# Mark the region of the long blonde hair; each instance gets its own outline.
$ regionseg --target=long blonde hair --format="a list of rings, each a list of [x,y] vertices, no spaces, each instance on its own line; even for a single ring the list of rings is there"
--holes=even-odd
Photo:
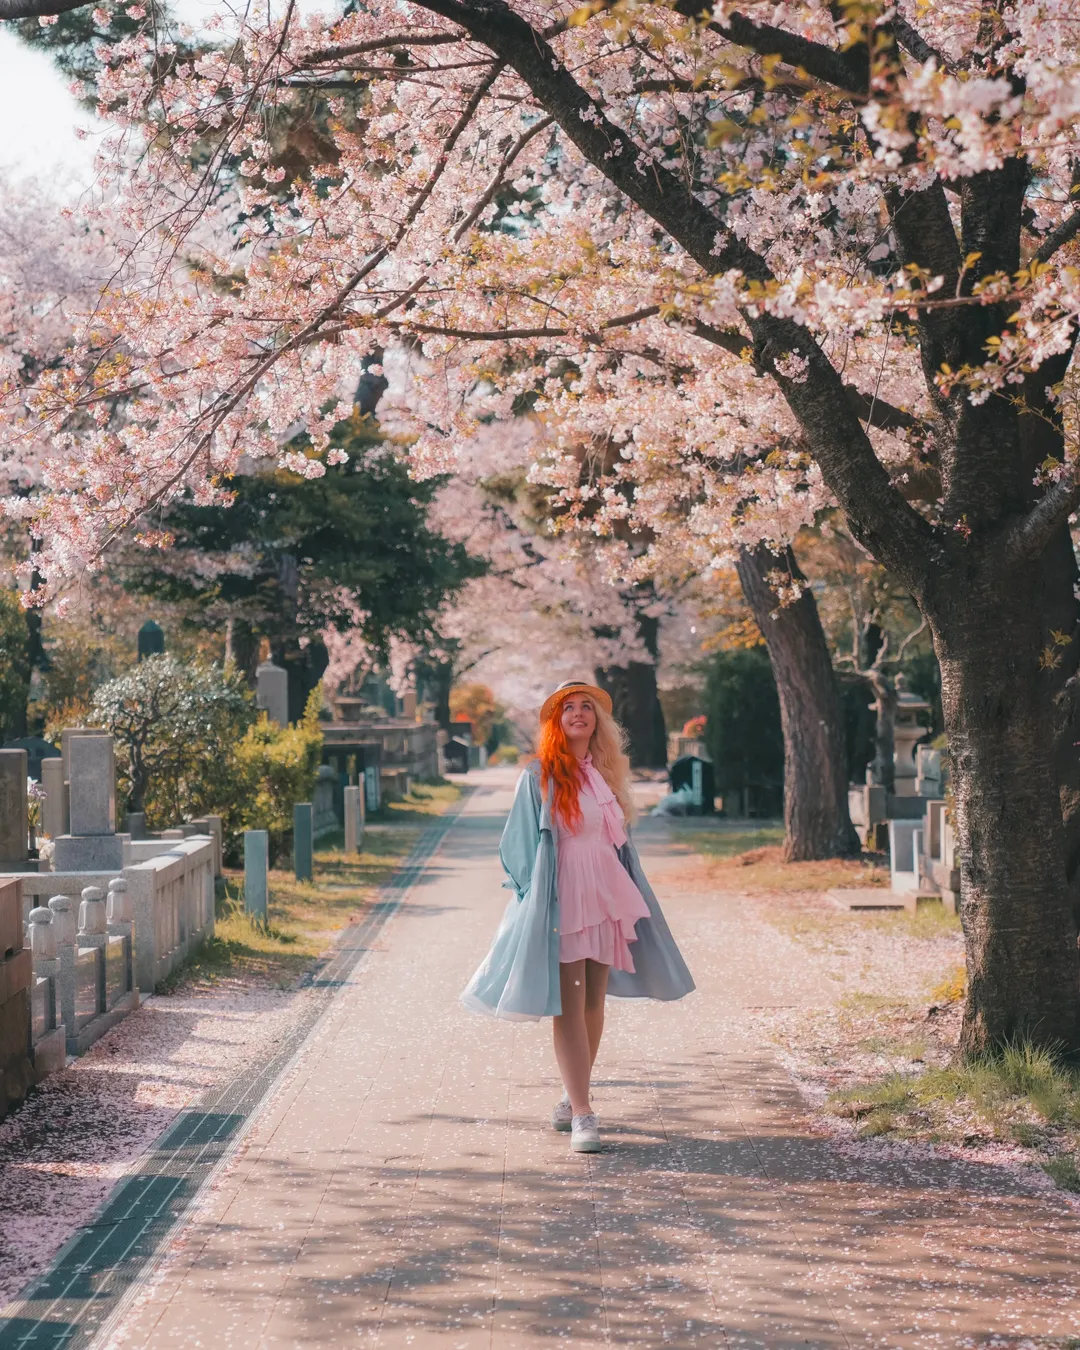
[[[627,735],[623,727],[602,707],[594,701],[597,725],[590,743],[590,751],[594,765],[608,784],[619,803],[627,825],[632,825],[638,816],[634,800],[629,758],[626,752]]]
[[[562,709],[567,699],[579,695],[580,689],[570,688],[555,703],[540,730],[538,750],[544,796],[551,795],[553,811],[573,828],[581,822],[578,794],[581,781],[579,768],[563,732],[561,722]],[[629,760],[625,752],[626,732],[595,699],[591,699],[597,724],[588,747],[594,767],[600,772],[619,802],[626,824],[630,826],[637,817],[633,798]]]

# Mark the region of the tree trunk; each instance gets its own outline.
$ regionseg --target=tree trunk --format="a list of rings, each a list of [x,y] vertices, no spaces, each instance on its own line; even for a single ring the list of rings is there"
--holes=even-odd
[[[249,620],[238,616],[228,618],[226,628],[225,651],[225,665],[232,663],[250,688],[255,688],[260,641]]]
[[[1055,719],[1051,696],[1051,673],[1038,670],[1038,654],[1044,645],[1043,591],[1045,563],[1041,561],[1013,566],[1007,588],[990,570],[965,586],[957,576],[934,596],[930,618],[942,677],[942,699],[953,770],[956,832],[961,875],[961,915],[966,941],[969,992],[960,1045],[966,1054],[979,1053],[1021,1037],[1070,1048],[1080,1045],[1080,970],[1076,926],[1066,874],[1065,837],[1055,759]]]
[[[784,858],[790,862],[859,854],[859,842],[850,820],[848,808],[845,732],[831,659],[812,592],[807,587],[794,604],[780,607],[768,575],[780,569],[798,583],[805,580],[790,548],[779,557],[763,546],[741,552],[736,566],[745,597],[766,642],[779,695],[785,754],[784,818],[785,830]]]
[[[873,782],[882,786],[890,793],[895,789],[895,726],[897,698],[894,680],[879,670],[868,672],[867,676],[873,688],[875,699],[875,755],[872,767]]]
[[[611,696],[613,707],[613,715],[626,731],[631,765],[637,768],[664,769],[667,764],[666,727],[657,687],[655,661],[649,662],[630,662],[626,666],[597,669],[595,675],[598,686]],[[637,620],[639,634],[650,654],[655,658],[658,654],[659,619],[639,612]]]

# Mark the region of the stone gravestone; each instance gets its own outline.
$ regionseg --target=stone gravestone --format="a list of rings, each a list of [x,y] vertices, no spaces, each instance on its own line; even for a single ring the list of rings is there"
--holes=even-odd
[[[944,794],[941,752],[926,745],[919,745],[916,750],[916,792],[918,796],[926,798],[938,798]]]
[[[148,657],[165,652],[165,636],[163,630],[154,620],[150,619],[141,627],[137,636],[137,644],[138,658],[140,662]]]
[[[311,803],[297,803],[294,807],[294,870],[296,881],[313,881],[313,811]]]
[[[67,745],[69,773],[69,832],[55,839],[54,866],[57,871],[120,871],[125,864],[125,844],[131,836],[116,833],[116,794],[113,738],[106,733],[98,732],[70,738]]]
[[[0,749],[0,870],[28,871],[27,752],[21,749]]]
[[[264,830],[245,830],[244,835],[244,864],[245,910],[263,925],[267,923],[268,903],[268,832]]]
[[[46,795],[45,800],[42,804],[42,825],[43,833],[52,839],[69,832],[67,801],[67,786],[63,758],[59,756],[42,760],[42,787]]]
[[[288,676],[285,670],[269,660],[260,664],[256,671],[256,705],[258,709],[266,711],[270,721],[274,722],[283,727],[288,725]]]
[[[354,854],[362,851],[364,826],[364,799],[362,789],[358,786],[346,786],[343,791],[344,799],[344,820],[345,850],[347,854]]]

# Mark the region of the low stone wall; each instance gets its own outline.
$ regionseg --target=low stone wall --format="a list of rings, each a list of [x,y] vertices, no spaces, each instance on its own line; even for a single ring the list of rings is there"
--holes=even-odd
[[[32,959],[30,951],[24,948],[21,916],[22,902],[18,880],[0,880],[0,1117],[6,1114],[9,1107],[22,1099],[35,1077],[30,1055],[30,988],[32,977]]]
[[[210,836],[195,836],[175,842],[169,851],[125,869],[124,878],[128,883],[133,905],[135,926],[135,978],[138,989],[149,992],[184,960],[198,944],[213,934],[215,918],[214,867],[215,845]]]

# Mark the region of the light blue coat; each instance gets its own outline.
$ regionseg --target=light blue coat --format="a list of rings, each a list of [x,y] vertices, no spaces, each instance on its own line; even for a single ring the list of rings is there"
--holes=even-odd
[[[469,1010],[512,1020],[532,1020],[561,1013],[559,970],[559,912],[556,885],[556,845],[549,804],[541,794],[539,765],[535,761],[521,774],[500,844],[500,860],[509,879],[504,885],[514,891],[489,952],[460,997]],[[635,973],[610,970],[608,995],[625,998],[644,997],[667,1001],[680,999],[696,987],[668,928],[658,902],[643,873],[634,845],[629,839],[616,853],[644,898],[651,917],[637,920],[637,941],[631,945]]]

